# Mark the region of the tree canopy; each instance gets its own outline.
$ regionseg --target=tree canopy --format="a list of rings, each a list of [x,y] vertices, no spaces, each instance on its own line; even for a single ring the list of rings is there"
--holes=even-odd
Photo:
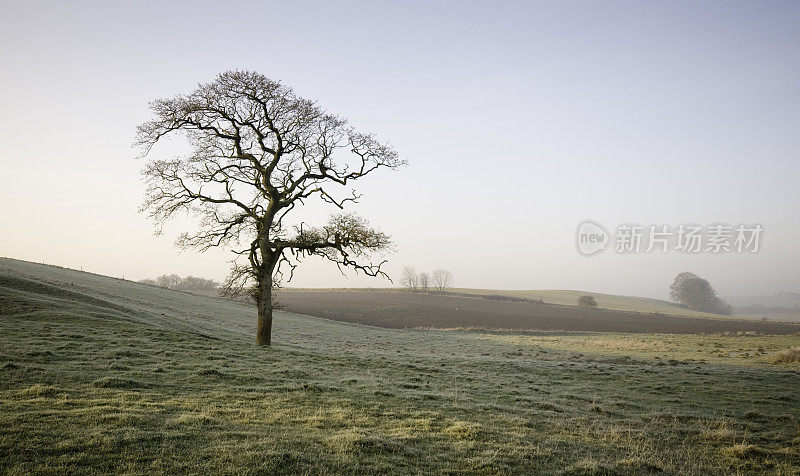
[[[315,226],[288,221],[300,206],[313,198],[342,209],[362,198],[351,186],[356,181],[382,168],[395,169],[405,164],[392,147],[379,141],[374,135],[357,131],[342,118],[328,113],[314,102],[297,96],[292,89],[259,73],[244,71],[229,71],[221,74],[212,82],[199,85],[192,93],[151,102],[155,118],[138,126],[137,142],[145,157],[163,137],[178,135],[187,139],[192,149],[190,155],[149,160],[143,172],[148,187],[142,210],[148,211],[160,231],[164,222],[182,211],[198,216],[198,227],[179,236],[178,245],[204,251],[214,247],[231,246],[236,254],[230,274],[223,287],[231,293],[251,292],[259,306],[259,343],[270,343],[272,287],[282,279],[289,280],[301,258],[315,255],[371,276],[385,275],[381,268],[385,261],[373,262],[370,254],[391,250],[391,238],[352,213],[335,214],[326,224]]]
[[[711,286],[709,282],[690,272],[684,272],[678,274],[670,286],[670,294],[672,299],[685,305],[692,310],[728,315],[732,314],[732,307],[726,302],[718,297],[715,289]]]

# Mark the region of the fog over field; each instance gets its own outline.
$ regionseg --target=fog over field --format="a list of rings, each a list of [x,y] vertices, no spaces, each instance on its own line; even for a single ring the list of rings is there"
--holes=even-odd
[[[800,193],[800,1],[361,1],[2,1],[0,31],[0,475],[42,474],[497,475],[800,475]]]
[[[355,210],[390,234],[398,246],[385,270],[396,279],[404,265],[452,270],[460,287],[498,289],[571,289],[666,298],[668,282],[679,272],[691,271],[709,280],[726,297],[800,291],[796,178],[800,145],[800,67],[795,59],[800,43],[799,6],[792,2],[759,2],[579,3],[422,3],[271,3],[242,7],[233,26],[218,38],[219,6],[215,3],[13,2],[3,5],[0,92],[4,113],[0,119],[0,175],[9,178],[0,189],[1,255],[138,279],[174,272],[221,280],[227,275],[228,252],[178,253],[171,241],[190,225],[182,220],[168,225],[163,237],[154,237],[147,215],[136,213],[142,199],[141,168],[131,147],[136,126],[148,118],[148,101],[182,93],[228,69],[253,69],[293,87],[300,94],[391,142],[410,165],[398,173],[377,176],[358,187],[365,197]],[[619,224],[666,225],[760,224],[765,228],[758,253],[604,253],[587,259],[576,251],[575,230],[587,218],[614,232]],[[304,287],[390,286],[352,273],[347,276],[314,258],[296,270],[294,285]],[[333,208],[310,206],[297,218],[313,224],[323,221]],[[181,140],[174,140],[156,152],[160,158],[187,151]]]

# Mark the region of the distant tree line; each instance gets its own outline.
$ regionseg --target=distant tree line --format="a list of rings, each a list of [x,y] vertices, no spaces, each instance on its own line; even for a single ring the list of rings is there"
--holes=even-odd
[[[152,279],[144,279],[139,281],[140,283],[152,285],[170,289],[189,291],[213,291],[219,289],[220,283],[213,280],[191,276],[187,276],[183,278],[176,274],[165,275]]]
[[[447,288],[452,286],[453,276],[451,272],[445,269],[436,269],[430,274],[426,272],[417,273],[414,267],[406,266],[403,270],[401,281],[401,285],[408,290],[414,292],[427,292],[432,290],[442,292]]]
[[[684,272],[677,275],[670,287],[670,295],[673,300],[683,304],[692,310],[700,311],[724,315],[731,315],[733,311],[732,306],[722,299],[717,296],[716,290],[712,287],[708,281],[690,272]]]

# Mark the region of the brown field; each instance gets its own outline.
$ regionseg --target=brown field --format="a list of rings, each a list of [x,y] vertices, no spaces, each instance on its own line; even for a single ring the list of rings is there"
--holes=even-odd
[[[572,306],[561,306],[520,299],[507,299],[497,296],[489,296],[442,294],[428,294],[378,290],[314,290],[282,289],[277,296],[281,307],[290,312],[346,322],[390,328],[430,328],[449,329],[453,328],[528,331],[567,331],[695,334],[735,332],[755,332],[761,334],[794,334],[800,332],[800,325],[793,323],[757,321],[724,317],[712,318],[690,317],[651,313],[640,313],[601,309],[583,309]]]

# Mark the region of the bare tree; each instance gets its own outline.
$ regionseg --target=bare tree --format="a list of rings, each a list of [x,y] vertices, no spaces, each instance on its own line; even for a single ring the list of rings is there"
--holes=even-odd
[[[404,267],[402,276],[401,280],[401,284],[412,292],[416,291],[419,283],[418,275],[413,267],[407,266]]]
[[[198,231],[182,234],[176,244],[202,251],[221,246],[236,247],[232,270],[223,287],[232,295],[250,292],[258,307],[257,344],[270,345],[274,286],[283,279],[289,280],[302,257],[316,255],[370,276],[388,276],[370,258],[373,253],[391,250],[390,237],[353,214],[334,215],[325,226],[310,227],[301,222],[289,223],[295,211],[309,199],[319,199],[341,209],[361,198],[351,187],[351,183],[381,168],[395,169],[405,163],[390,146],[381,143],[372,135],[359,132],[348,126],[345,120],[327,113],[314,102],[298,97],[290,88],[257,73],[244,71],[230,71],[220,74],[213,82],[199,85],[191,94],[153,101],[150,106],[155,118],[139,126],[137,140],[145,157],[163,137],[178,135],[186,137],[193,149],[191,155],[164,160],[149,160],[143,173],[148,185],[142,210],[148,210],[160,230],[163,222],[184,211],[195,213],[199,218]]]
[[[445,269],[440,268],[433,271],[432,275],[432,279],[433,285],[439,292],[443,292],[444,290],[452,285],[453,277],[451,272]]]
[[[419,287],[421,291],[426,292],[427,292],[430,284],[430,277],[428,273],[427,272],[423,272],[419,274]]]

